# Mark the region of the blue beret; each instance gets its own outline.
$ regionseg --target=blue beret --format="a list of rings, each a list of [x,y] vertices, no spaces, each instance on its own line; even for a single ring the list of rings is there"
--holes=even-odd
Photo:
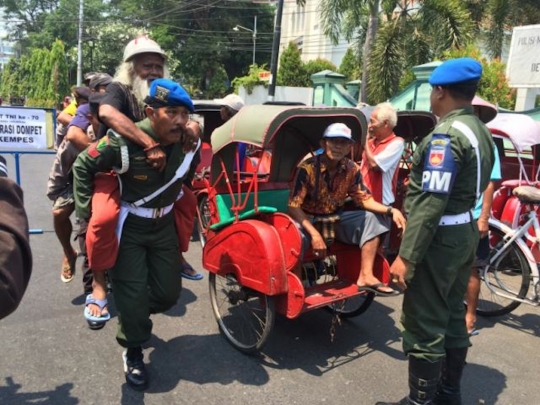
[[[435,69],[429,78],[429,82],[431,85],[438,86],[450,85],[470,81],[479,80],[482,74],[482,65],[476,60],[472,58],[458,58],[456,59],[451,59],[444,62]]]
[[[171,106],[185,106],[190,112],[194,111],[193,103],[189,95],[184,88],[177,83],[169,79],[156,79],[152,81],[150,88],[149,95],[145,98],[144,102],[150,106],[156,108]]]

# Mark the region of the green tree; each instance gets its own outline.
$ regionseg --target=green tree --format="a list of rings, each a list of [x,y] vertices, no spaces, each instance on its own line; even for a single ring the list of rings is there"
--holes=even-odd
[[[14,74],[18,67],[19,61],[18,59],[12,58],[4,67],[2,78],[2,99],[7,100],[11,94],[14,94],[14,88],[13,84],[14,78]]]
[[[304,65],[305,76],[302,87],[312,87],[311,76],[316,73],[326,70],[337,71],[337,67],[330,61],[322,58],[316,58],[318,59],[306,61]]]
[[[282,86],[302,87],[305,85],[306,71],[303,63],[301,59],[300,51],[295,43],[291,41],[281,55],[276,84]]]
[[[472,20],[475,24],[477,37],[481,39],[485,44],[488,55],[493,58],[501,58],[503,48],[509,39],[508,33],[513,26],[531,25],[540,23],[540,9],[538,6],[538,0],[464,0],[464,3],[468,9]]]
[[[358,52],[362,59],[362,83],[359,95],[359,101],[366,101],[368,92],[368,81],[370,65],[368,63],[371,57],[371,53],[375,42],[379,23],[379,11],[380,7],[387,8],[397,2],[381,0],[322,0],[320,5],[323,32],[336,44],[341,36],[350,41],[355,40],[357,46]]]
[[[248,94],[251,94],[255,86],[262,85],[268,88],[268,81],[262,81],[259,77],[259,73],[263,72],[267,72],[266,65],[261,66],[255,65],[251,65],[249,71],[248,75],[242,77],[238,77],[233,80],[232,83],[235,93],[238,94],[240,86],[244,87]]]
[[[398,90],[401,76],[415,65],[428,62],[436,58],[444,51],[453,47],[458,48],[464,47],[472,38],[474,26],[469,17],[468,11],[460,0],[424,0],[414,3],[414,7],[410,7],[413,3],[405,2],[398,2],[398,12],[394,11],[386,16],[385,20],[380,26],[369,63],[370,68],[368,102],[373,104],[386,100]]]
[[[198,0],[196,8],[187,0],[163,0],[159,1],[137,0],[84,0],[83,72],[98,70],[113,74],[122,58],[122,51],[128,41],[143,31],[159,43],[169,55],[168,61],[173,77],[185,84],[205,91],[211,74],[224,67],[229,78],[246,74],[252,61],[253,40],[250,32],[233,32],[233,26],[253,27],[255,15],[257,18],[256,59],[258,64],[270,63],[273,36],[274,6],[241,1],[233,6],[226,0]],[[10,39],[15,41],[20,54],[29,54],[31,49],[49,47],[57,39],[62,40],[65,45],[69,79],[77,76],[78,2],[71,0],[0,0],[8,25]]]
[[[477,93],[482,98],[503,108],[514,109],[516,95],[515,91],[509,87],[505,72],[507,67],[497,57],[489,61],[484,57],[482,57],[478,48],[471,45],[461,49],[452,49],[443,53],[442,60],[454,58],[465,57],[471,57],[479,60],[482,65],[483,71],[482,77],[480,81]]]
[[[338,72],[346,76],[347,80],[351,81],[352,80],[357,80],[361,77],[359,60],[353,48],[348,48],[341,62]]]
[[[69,85],[67,81],[67,64],[64,55],[65,54],[64,45],[61,40],[57,40],[53,43],[49,57],[50,74],[46,92],[46,96],[45,101],[48,107],[54,106],[69,90]]]

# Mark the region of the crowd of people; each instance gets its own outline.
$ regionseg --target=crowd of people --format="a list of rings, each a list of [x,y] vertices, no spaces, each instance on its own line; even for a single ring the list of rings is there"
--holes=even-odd
[[[388,102],[375,106],[369,118],[368,138],[358,163],[351,154],[354,144],[351,128],[339,122],[327,126],[321,139],[321,152],[300,163],[292,181],[288,209],[301,231],[304,251],[310,248],[316,256],[325,257],[329,242],[317,223],[331,223],[336,240],[358,246],[363,256],[356,283],[359,293],[369,292],[385,298],[403,293],[402,329],[403,348],[409,362],[409,394],[396,404],[461,404],[460,381],[470,343],[469,337],[475,333],[475,316],[470,312],[466,315],[463,300],[466,295],[471,308],[478,296],[478,277],[475,269],[485,261],[487,224],[493,192],[493,181],[500,179],[500,170],[489,131],[474,113],[472,102],[482,73],[481,65],[471,58],[444,61],[430,76],[432,112],[441,119],[430,135],[421,142],[413,158],[404,211],[394,208],[397,172],[405,141],[394,133],[398,113]],[[143,35],[128,43],[114,77],[97,71],[85,76],[85,86],[75,87],[58,116],[57,151],[47,184],[47,195],[52,202],[54,228],[64,254],[59,275],[64,284],[73,281],[78,257],[82,256],[83,290],[86,297],[84,316],[90,328],[101,329],[109,319],[107,293],[112,288],[118,313],[117,341],[122,347],[126,382],[134,389],[145,390],[149,383],[142,346],[151,337],[152,325],[151,316],[175,306],[182,288],[181,279],[199,280],[204,277],[183,256],[188,249],[198,203],[190,186],[199,157],[201,125],[190,118],[195,109],[190,96],[182,86],[169,78],[166,52],[153,40]],[[11,282],[0,290],[1,318],[15,310],[26,288],[32,268],[27,219],[22,206],[22,191],[6,177],[6,163],[0,156],[0,236],[1,244],[0,274]],[[373,272],[374,259],[393,223],[402,233],[402,244],[391,268],[393,287],[378,279]],[[223,123],[236,114],[245,104],[236,94],[218,100]],[[72,214],[76,211],[78,248],[72,246]],[[349,197],[357,209],[343,210]]]

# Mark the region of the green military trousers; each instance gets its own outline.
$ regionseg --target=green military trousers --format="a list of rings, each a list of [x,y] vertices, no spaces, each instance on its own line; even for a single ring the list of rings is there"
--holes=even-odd
[[[162,218],[154,219],[146,219],[129,214],[125,221],[120,242],[118,257],[115,265],[110,272],[113,285],[113,292],[118,313],[119,322],[117,336],[117,340],[122,347],[136,347],[150,339],[152,328],[150,314],[162,312],[167,310],[176,304],[181,290],[181,278],[179,274],[180,264],[179,247],[173,214],[170,213]]]
[[[439,226],[423,260],[416,264],[407,277],[407,289],[405,290],[401,320],[404,353],[419,359],[434,362],[445,356],[445,349],[466,347],[470,345],[464,318],[465,314],[464,298],[479,238],[476,221],[467,224],[448,226]]]

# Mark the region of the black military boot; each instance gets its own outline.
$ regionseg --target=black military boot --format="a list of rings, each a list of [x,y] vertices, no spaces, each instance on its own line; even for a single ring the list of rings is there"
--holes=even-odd
[[[123,354],[125,379],[129,386],[136,390],[145,390],[148,386],[148,378],[143,359],[142,347],[140,347],[126,349]]]
[[[433,404],[433,399],[436,393],[441,371],[441,360],[434,363],[428,362],[423,360],[419,360],[409,355],[409,387],[410,391],[409,395],[398,402],[386,403],[388,402],[377,402],[376,405],[414,405]]]
[[[464,367],[466,363],[466,359],[468,348],[458,348],[456,349],[446,349],[446,358],[443,360],[441,377],[436,395],[433,403],[437,405],[462,405],[461,399],[460,384]]]

